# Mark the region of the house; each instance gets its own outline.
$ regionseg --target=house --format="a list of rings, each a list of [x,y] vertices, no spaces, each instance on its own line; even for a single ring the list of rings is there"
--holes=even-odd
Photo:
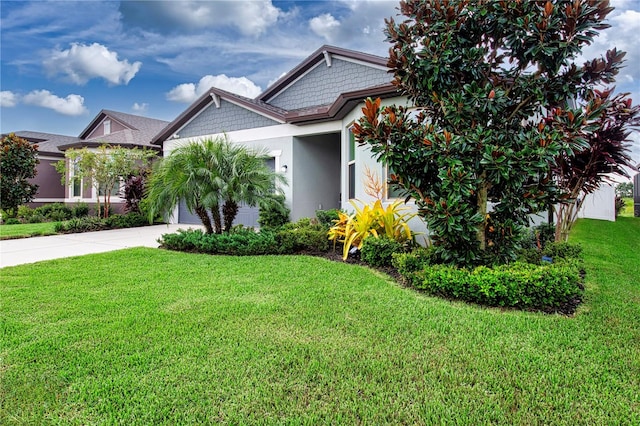
[[[61,175],[54,169],[54,164],[64,159],[64,151],[71,148],[96,148],[105,144],[132,148],[136,147],[159,150],[157,146],[151,144],[152,138],[166,126],[169,122],[110,110],[101,110],[77,137],[29,131],[17,131],[16,135],[38,145],[38,155],[40,162],[37,169],[37,176],[31,181],[39,185],[38,193],[31,204],[32,208],[47,203],[58,202],[72,204],[78,202],[84,202],[91,205],[96,203],[97,197],[96,189],[88,183],[84,182],[73,183],[68,180],[66,186],[61,183]],[[124,206],[124,200],[114,195],[111,200],[114,211],[121,212]],[[72,169],[67,175],[73,175]]]
[[[232,142],[255,148],[267,148],[272,158],[270,166],[286,175],[289,185],[283,188],[293,220],[314,216],[316,210],[336,208],[351,209],[350,198],[370,201],[371,197],[365,194],[363,181],[365,166],[376,172],[381,181],[386,181],[386,171],[371,156],[365,147],[358,147],[350,128],[361,115],[364,98],[379,97],[390,103],[406,103],[406,99],[398,96],[396,89],[391,83],[393,76],[388,71],[386,58],[325,45],[320,48],[253,100],[213,87],[192,104],[153,139],[152,143],[162,147],[163,155],[167,155],[178,146],[192,140],[201,140],[226,134]],[[242,207],[235,222],[250,226],[257,225],[257,208]],[[182,223],[201,223],[182,203],[175,212],[171,221]]]

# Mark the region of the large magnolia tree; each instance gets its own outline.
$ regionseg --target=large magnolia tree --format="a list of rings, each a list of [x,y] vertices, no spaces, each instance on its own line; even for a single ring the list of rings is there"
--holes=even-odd
[[[615,51],[580,67],[573,64],[581,51],[606,25],[603,21],[611,9],[606,1],[520,1],[410,0],[400,2],[401,21],[387,20],[386,35],[392,44],[388,65],[393,70],[398,91],[409,98],[410,106],[382,106],[379,100],[367,100],[363,118],[354,126],[358,142],[369,145],[374,155],[392,169],[391,182],[405,191],[408,198],[413,198],[429,226],[437,255],[443,262],[464,265],[506,262],[515,257],[523,227],[528,225],[528,215],[546,209],[561,196],[551,174],[551,166],[558,157],[571,155],[587,146],[587,141],[579,130],[588,112],[574,106],[573,100],[587,97],[593,84],[613,80],[620,54]],[[577,137],[565,137],[569,132]]]

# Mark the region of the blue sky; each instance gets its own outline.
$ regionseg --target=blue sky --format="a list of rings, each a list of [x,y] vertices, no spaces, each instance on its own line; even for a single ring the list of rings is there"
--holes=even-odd
[[[230,1],[198,2],[194,1],[2,1],[0,5],[1,115],[0,132],[29,130],[77,136],[101,109],[111,109],[170,121],[178,115],[200,94],[213,85],[252,98],[324,43],[385,56],[389,47],[382,32],[384,18],[397,15],[397,1],[344,0],[340,1]],[[627,62],[616,83],[618,91],[631,92],[636,104],[640,99],[640,0],[612,0],[616,10],[608,16],[611,26],[584,53],[585,59],[597,56],[614,46],[627,52]],[[640,163],[640,137],[635,133],[634,159]]]

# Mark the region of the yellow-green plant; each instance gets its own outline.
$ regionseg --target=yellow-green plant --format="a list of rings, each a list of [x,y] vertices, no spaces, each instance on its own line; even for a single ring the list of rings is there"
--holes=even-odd
[[[328,233],[330,240],[343,243],[343,259],[347,258],[351,247],[361,248],[365,238],[369,236],[377,237],[384,236],[402,242],[413,240],[414,236],[407,222],[417,214],[410,212],[408,207],[402,205],[402,201],[396,201],[386,206],[382,204],[381,200],[377,200],[372,204],[365,204],[360,201],[361,206],[353,200],[349,201],[355,209],[354,214],[339,213],[339,218]]]

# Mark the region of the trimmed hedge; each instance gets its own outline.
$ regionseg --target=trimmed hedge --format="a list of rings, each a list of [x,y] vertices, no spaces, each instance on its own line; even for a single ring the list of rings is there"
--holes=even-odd
[[[279,254],[279,246],[273,233],[269,232],[264,232],[258,233],[251,229],[245,228],[235,230],[231,233],[225,234],[207,234],[200,230],[195,230],[191,229],[185,230],[179,229],[177,233],[169,234],[163,234],[159,240],[161,247],[171,250],[203,253],[223,255],[235,255],[239,256],[252,255]]]
[[[54,230],[59,233],[77,233],[113,229],[137,227],[149,225],[147,217],[137,213],[130,213],[122,215],[116,214],[106,219],[90,216],[75,218],[62,222],[58,223],[54,225]]]
[[[298,222],[287,224],[277,231],[264,231],[257,232],[250,228],[234,228],[229,234],[206,234],[201,230],[180,230],[172,234],[164,234],[159,241],[162,247],[171,250],[223,255],[236,255],[241,256],[250,255],[289,254],[304,252],[310,252],[314,253],[325,252],[329,249],[329,242],[326,235],[326,231],[322,226],[307,219],[302,219]]]
[[[537,265],[518,262],[508,265],[503,265],[492,268],[481,266],[471,271],[450,266],[436,265],[425,268],[414,276],[411,282],[417,289],[424,290],[431,294],[491,306],[531,309],[542,309],[555,308],[571,303],[582,295],[582,278],[578,268],[569,264],[559,264]]]
[[[395,253],[402,253],[405,249],[403,244],[393,239],[384,236],[378,237],[369,236],[363,240],[363,244],[361,250],[361,260],[373,267],[387,267],[392,266],[392,255]]]

